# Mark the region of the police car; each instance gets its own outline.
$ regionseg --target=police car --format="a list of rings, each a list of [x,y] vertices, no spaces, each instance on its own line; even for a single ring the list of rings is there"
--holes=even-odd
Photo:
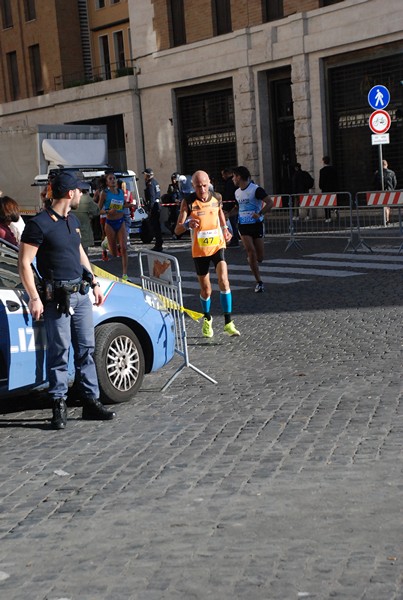
[[[174,322],[170,313],[164,309],[160,300],[156,295],[137,287],[96,276],[105,298],[102,306],[93,308],[96,344],[94,356],[96,364],[102,401],[106,403],[118,403],[132,400],[142,384],[145,374],[158,370],[167,364],[173,356],[175,343]],[[42,320],[34,322],[28,310],[28,297],[22,285],[18,272],[18,249],[0,239],[0,400],[34,391],[41,391],[47,388],[45,361],[46,355],[46,335]],[[73,351],[69,363],[69,379],[72,386],[74,381]]]

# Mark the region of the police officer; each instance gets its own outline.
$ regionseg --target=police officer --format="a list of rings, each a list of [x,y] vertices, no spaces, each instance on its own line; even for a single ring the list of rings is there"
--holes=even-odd
[[[19,256],[19,271],[22,282],[29,297],[28,307],[33,318],[38,321],[43,314],[47,340],[47,375],[49,383],[48,393],[52,402],[53,416],[51,424],[54,429],[64,429],[67,422],[68,362],[70,345],[73,344],[76,379],[82,394],[83,406],[82,419],[110,420],[116,414],[105,408],[99,400],[99,387],[93,355],[95,343],[91,300],[87,292],[90,286],[93,290],[96,306],[103,304],[103,295],[98,283],[94,279],[89,260],[81,245],[80,224],[76,216],[70,211],[79,205],[83,187],[89,187],[71,172],[60,172],[51,182],[53,204],[29,220],[22,235]],[[41,285],[42,293],[38,294],[31,264],[35,257],[38,271],[42,279]],[[83,280],[83,272],[87,281]]]
[[[150,221],[155,237],[155,245],[152,249],[153,251],[162,252],[163,246],[163,241],[160,222],[160,187],[158,182],[154,177],[154,173],[151,168],[147,168],[143,171],[145,182],[145,190],[144,190],[146,205],[150,211]]]

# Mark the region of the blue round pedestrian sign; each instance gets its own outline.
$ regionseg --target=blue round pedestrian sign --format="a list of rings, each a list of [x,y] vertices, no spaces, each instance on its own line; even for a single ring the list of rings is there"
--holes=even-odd
[[[385,86],[381,85],[377,85],[372,87],[368,94],[368,101],[370,106],[375,110],[382,109],[386,108],[390,101],[390,95],[389,91]]]

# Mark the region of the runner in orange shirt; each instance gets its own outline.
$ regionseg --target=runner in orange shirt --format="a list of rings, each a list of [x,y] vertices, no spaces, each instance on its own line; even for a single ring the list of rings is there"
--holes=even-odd
[[[192,241],[192,254],[200,287],[200,299],[204,316],[202,332],[205,337],[213,337],[212,317],[210,311],[212,290],[209,273],[210,262],[212,262],[216,270],[220,292],[220,301],[225,320],[224,333],[230,336],[239,336],[240,332],[236,329],[231,315],[232,311],[232,296],[228,276],[227,264],[224,257],[224,249],[232,236],[227,227],[222,207],[221,195],[210,191],[210,180],[208,174],[203,171],[196,171],[192,177],[192,184],[195,191],[182,201],[179,215],[175,230],[175,235],[181,235],[190,228]]]

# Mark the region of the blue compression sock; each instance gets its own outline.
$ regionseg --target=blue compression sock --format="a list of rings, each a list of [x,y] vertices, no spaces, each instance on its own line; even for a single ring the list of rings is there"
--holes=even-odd
[[[220,291],[220,302],[222,310],[224,314],[228,313],[232,313],[232,295],[230,290],[226,291],[223,291],[225,292]]]
[[[211,302],[211,298],[209,297],[206,299],[205,299],[200,296],[200,300],[202,308],[203,313],[207,316],[210,312]]]

